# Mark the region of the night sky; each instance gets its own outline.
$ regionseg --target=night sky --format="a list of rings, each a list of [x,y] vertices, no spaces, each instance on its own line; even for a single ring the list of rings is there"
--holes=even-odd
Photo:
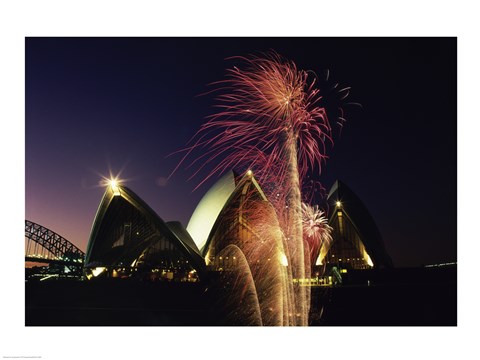
[[[349,106],[346,115],[347,121],[341,133],[335,132],[335,145],[328,150],[329,158],[317,179],[328,189],[336,179],[342,180],[360,197],[376,221],[395,266],[416,266],[457,260],[456,220],[457,136],[457,44],[454,38],[312,38],[26,38],[26,164],[26,218],[50,228],[85,250],[93,220],[104,191],[99,182],[103,176],[118,175],[165,220],[179,220],[186,226],[195,206],[213,182],[192,191],[202,178],[188,179],[192,172],[182,168],[167,182],[167,178],[179,160],[179,156],[165,157],[184,147],[213,110],[214,95],[197,96],[209,90],[208,84],[224,78],[225,69],[235,64],[225,58],[273,49],[296,63],[300,69],[313,70],[320,77],[327,68],[333,80],[352,88],[349,99],[362,104],[362,108]]]

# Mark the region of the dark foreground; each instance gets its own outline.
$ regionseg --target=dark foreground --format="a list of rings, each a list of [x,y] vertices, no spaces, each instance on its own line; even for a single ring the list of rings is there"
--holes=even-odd
[[[204,283],[155,283],[131,281],[105,281],[93,282],[56,280],[58,281],[26,282],[26,298],[25,325],[30,326],[222,326],[222,316],[217,310],[215,292]],[[345,280],[345,285],[333,287],[312,287],[312,309],[310,317],[310,325],[337,326],[457,326],[457,297],[456,268],[439,269],[410,269],[351,273]]]

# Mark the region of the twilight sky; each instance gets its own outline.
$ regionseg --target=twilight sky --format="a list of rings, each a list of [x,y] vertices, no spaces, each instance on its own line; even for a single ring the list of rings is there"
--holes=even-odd
[[[180,220],[185,226],[196,205],[213,182],[192,191],[201,178],[187,179],[193,172],[181,169],[166,183],[165,179],[179,161],[179,156],[165,156],[185,146],[207,116],[213,112],[214,99],[212,95],[198,96],[209,89],[207,84],[224,78],[225,69],[235,64],[226,57],[273,49],[296,63],[300,69],[312,70],[320,76],[328,68],[331,78],[344,86],[352,86],[350,100],[362,103],[363,109],[352,107],[347,110],[347,121],[340,136],[336,131],[334,148],[329,147],[329,159],[318,178],[327,189],[338,178],[347,184],[363,201],[376,221],[395,266],[414,266],[456,260],[457,122],[457,44],[454,38],[311,38],[26,38],[26,218],[50,228],[85,250],[93,220],[104,190],[99,184],[102,176],[121,173],[120,177],[165,220]]]

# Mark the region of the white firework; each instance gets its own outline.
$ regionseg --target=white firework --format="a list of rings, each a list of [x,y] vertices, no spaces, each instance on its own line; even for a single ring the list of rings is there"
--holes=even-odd
[[[303,228],[304,238],[309,244],[311,250],[319,250],[322,245],[326,243],[330,243],[332,240],[331,231],[334,229],[328,225],[328,220],[325,215],[324,211],[320,210],[317,205],[312,206],[308,204],[302,203],[302,224]]]

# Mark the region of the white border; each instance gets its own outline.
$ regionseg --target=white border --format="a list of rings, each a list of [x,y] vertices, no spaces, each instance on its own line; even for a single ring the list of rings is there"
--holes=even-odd
[[[0,348],[0,356],[18,356],[41,355],[43,359],[66,359],[97,356],[114,359],[135,359],[163,357],[167,355],[183,358],[242,357],[295,358],[315,356],[336,358],[351,355],[358,359],[405,358],[451,359],[459,355],[472,353],[474,326],[478,320],[478,297],[472,289],[476,287],[474,278],[479,239],[474,227],[478,222],[478,133],[478,67],[480,63],[475,28],[477,10],[456,3],[441,1],[404,1],[395,3],[380,1],[278,1],[274,2],[248,1],[164,1],[13,1],[3,0],[0,6],[1,47],[0,86],[1,92],[0,121],[1,125],[2,213],[1,310],[2,336]],[[116,332],[114,328],[28,328],[24,328],[23,264],[17,260],[23,257],[23,240],[20,247],[10,246],[22,234],[24,223],[24,36],[184,36],[451,36],[459,36],[459,113],[458,155],[459,235],[459,315],[457,328],[341,328],[277,329],[243,328],[221,329],[197,328],[126,328]],[[111,336],[110,333],[120,333],[122,337]]]

